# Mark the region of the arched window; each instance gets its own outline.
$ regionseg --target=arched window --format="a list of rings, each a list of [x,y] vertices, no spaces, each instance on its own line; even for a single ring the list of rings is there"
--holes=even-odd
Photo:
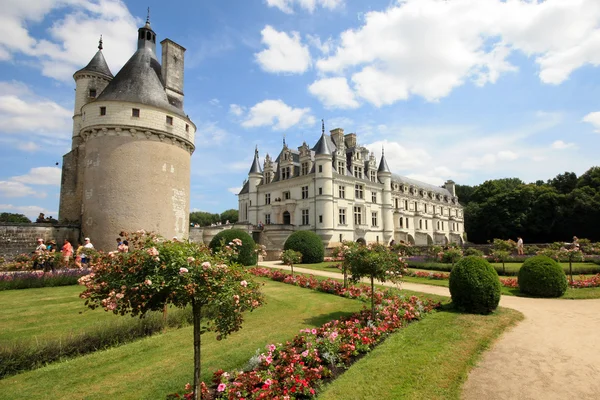
[[[147,32],[146,35],[147,40],[151,40],[152,35],[151,34],[150,32]]]
[[[291,224],[291,217],[289,212],[287,211],[286,210],[283,214],[283,224],[287,224],[287,225]]]

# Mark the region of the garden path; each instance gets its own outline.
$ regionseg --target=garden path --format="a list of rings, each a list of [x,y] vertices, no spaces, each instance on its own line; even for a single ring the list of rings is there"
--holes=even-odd
[[[534,400],[541,399],[548,400],[572,398],[577,399],[600,399],[600,307],[600,299],[580,300],[541,299],[507,296],[501,296],[500,306],[514,309],[523,313],[525,317],[523,321],[502,335],[483,356],[470,373],[463,388],[462,398],[466,400],[506,400],[511,399]],[[449,290],[444,287],[419,284],[405,282],[401,285],[404,289],[439,295],[449,296]],[[340,278],[340,273],[295,268],[296,272],[336,278]],[[278,261],[260,263],[264,266],[289,269]]]

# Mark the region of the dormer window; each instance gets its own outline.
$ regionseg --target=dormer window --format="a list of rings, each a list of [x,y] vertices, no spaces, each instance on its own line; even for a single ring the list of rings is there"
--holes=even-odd
[[[166,123],[167,125],[171,125],[172,127],[173,123],[173,117],[171,116],[166,116]]]
[[[89,97],[92,98],[96,98],[97,93],[96,89],[89,89]]]

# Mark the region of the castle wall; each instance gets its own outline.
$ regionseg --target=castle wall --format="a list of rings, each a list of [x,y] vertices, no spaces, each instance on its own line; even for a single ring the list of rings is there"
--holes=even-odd
[[[10,260],[19,254],[26,254],[30,255],[35,249],[37,245],[36,238],[43,238],[47,244],[51,240],[55,241],[58,247],[61,247],[65,238],[69,239],[75,247],[79,238],[79,229],[77,226],[65,225],[56,225],[41,223],[36,223],[32,224],[28,223],[0,223],[0,257]]]
[[[180,240],[188,237],[189,221],[190,154],[186,149],[172,144],[171,140],[162,141],[155,134],[148,137],[141,135],[110,136],[115,131],[108,130],[89,137],[86,141],[85,168],[83,182],[83,205],[82,234],[89,237],[97,248],[111,250],[114,246],[114,240],[122,230],[131,231],[142,229],[155,232],[169,239],[176,235]]]
[[[81,204],[81,193],[79,189],[78,183],[80,179],[78,168],[79,149],[76,148],[63,156],[60,197],[59,221],[80,224]]]

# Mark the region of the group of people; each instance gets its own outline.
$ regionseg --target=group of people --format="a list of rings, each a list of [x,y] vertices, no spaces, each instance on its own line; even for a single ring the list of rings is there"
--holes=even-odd
[[[56,242],[52,240],[45,244],[44,238],[37,238],[37,246],[34,252],[35,256],[34,263],[34,269],[43,269],[44,271],[55,270],[55,266]],[[90,239],[86,237],[83,244],[80,244],[75,252],[73,246],[69,240],[65,239],[62,247],[60,250],[62,257],[62,261],[64,268],[70,265],[71,260],[75,255],[75,265],[80,268],[89,263],[89,258],[86,254],[86,249],[93,249],[94,247]]]
[[[520,255],[524,255],[524,243],[522,237],[517,237],[517,254]],[[577,236],[573,236],[573,240],[570,244],[570,248],[574,250],[576,249],[579,250],[580,244],[579,245],[579,240]],[[568,245],[569,247],[569,243],[565,243],[565,247],[566,249]]]

